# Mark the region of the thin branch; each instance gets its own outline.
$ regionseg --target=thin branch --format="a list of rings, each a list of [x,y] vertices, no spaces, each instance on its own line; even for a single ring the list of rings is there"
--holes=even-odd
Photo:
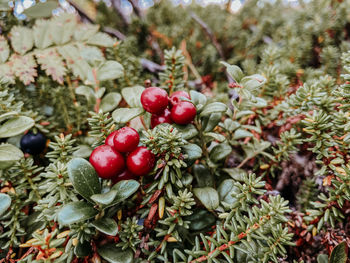
[[[160,65],[152,61],[142,58],[141,57],[140,62],[141,64],[144,69],[146,69],[152,73],[157,73],[165,70],[165,66]]]
[[[216,37],[213,33],[212,31],[206,23],[193,12],[191,10],[190,14],[192,19],[194,19],[202,28],[210,39],[220,56],[224,61],[225,59],[224,53],[222,47],[218,41],[217,41]]]
[[[125,27],[128,27],[130,25],[131,21],[130,17],[127,15],[125,13],[122,9],[121,6],[121,0],[112,0],[112,3],[113,7],[120,16],[122,19]]]

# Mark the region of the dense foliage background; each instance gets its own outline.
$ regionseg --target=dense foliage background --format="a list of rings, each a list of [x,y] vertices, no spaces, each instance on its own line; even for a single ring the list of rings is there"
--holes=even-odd
[[[169,1],[152,2],[153,6],[147,9],[142,8],[141,2],[72,0],[23,3],[0,0],[0,139],[0,262],[215,262],[347,262],[350,242],[349,224],[350,204],[350,143],[350,0],[335,0],[299,1],[291,5],[283,1],[248,0],[234,13],[232,6],[236,0],[205,7],[194,3],[175,5]],[[118,182],[99,179],[93,166],[87,161],[93,149],[103,144],[110,133],[124,126],[134,127],[141,136],[141,143],[154,153],[157,163],[148,175]],[[145,111],[140,101],[141,93],[150,86],[162,87],[169,95],[178,90],[188,91],[197,113],[193,122],[187,125],[163,124],[151,129],[151,114]],[[45,136],[44,151],[30,152],[20,145],[21,137],[39,132]]]

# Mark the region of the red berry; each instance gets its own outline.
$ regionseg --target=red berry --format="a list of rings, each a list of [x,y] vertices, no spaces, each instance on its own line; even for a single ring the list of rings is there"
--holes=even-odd
[[[196,109],[194,105],[190,102],[186,101],[182,101],[172,107],[171,112],[171,117],[173,121],[177,124],[179,124],[183,125],[191,123],[194,119],[196,115]]]
[[[171,115],[171,111],[170,113],[169,109],[165,109],[164,112],[158,115],[156,114],[152,114],[151,119],[151,128],[153,128],[160,124],[165,123],[169,123],[169,124],[173,123],[173,122],[170,116]]]
[[[114,140],[113,140],[115,135],[117,131],[114,131],[108,135],[105,141],[105,144],[110,146],[113,147],[114,147]]]
[[[145,147],[138,147],[132,152],[128,155],[127,160],[127,166],[131,173],[132,173],[139,176],[147,175],[153,168],[155,164],[155,157],[153,153]]]
[[[170,97],[171,104],[174,105],[182,101],[183,100],[182,98],[190,99],[190,95],[185,91],[177,91],[173,93],[172,94]]]
[[[168,104],[168,96],[166,91],[160,88],[156,87],[151,87],[144,90],[141,95],[141,102],[144,109],[148,112],[154,114],[159,114],[161,113],[167,108]]]
[[[115,176],[123,171],[125,167],[125,161],[123,156],[118,152],[108,145],[101,145],[94,149],[90,156],[89,160],[92,165],[95,169],[99,176],[104,179],[109,179]]]
[[[139,136],[138,132],[134,129],[130,127],[124,127],[118,130],[117,130],[113,140],[114,145],[114,149],[120,152],[130,152],[134,150],[135,150],[139,143]]]
[[[136,179],[136,176],[130,172],[130,171],[126,169],[127,170],[124,170],[121,174],[117,174],[119,175],[113,177],[112,179],[112,183],[115,184],[119,182],[119,181],[126,180]]]

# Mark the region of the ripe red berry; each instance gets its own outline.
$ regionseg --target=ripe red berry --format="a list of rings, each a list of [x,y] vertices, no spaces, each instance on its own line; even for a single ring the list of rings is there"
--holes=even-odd
[[[96,148],[91,154],[89,160],[92,165],[95,169],[99,176],[104,179],[109,179],[119,174],[124,170],[125,166],[125,161],[123,156],[118,152],[108,145],[101,145]]]
[[[161,113],[167,108],[168,104],[168,96],[166,91],[160,88],[156,87],[151,87],[144,90],[141,95],[141,102],[144,109],[148,112],[154,114],[159,114]]]
[[[194,105],[190,102],[186,101],[182,101],[172,107],[171,112],[171,117],[173,121],[177,124],[179,124],[183,125],[191,123],[194,119],[196,115],[196,109]]]
[[[135,150],[139,143],[139,136],[138,132],[134,129],[130,127],[124,127],[118,130],[117,130],[115,135],[113,139],[114,149],[120,152],[130,152],[134,150]]]
[[[182,98],[190,99],[190,95],[185,91],[177,91],[173,93],[172,94],[170,97],[170,101],[172,105],[174,105],[182,101],[183,100]]]
[[[158,114],[152,114],[151,119],[151,128],[153,128],[160,124],[165,123],[169,123],[169,124],[173,123],[173,122],[170,115],[171,115],[171,113],[169,109],[165,109],[163,113],[156,115]]]
[[[117,131],[114,131],[108,135],[105,141],[105,144],[110,146],[113,147],[114,147],[114,137]]]
[[[132,152],[128,155],[127,160],[127,166],[131,173],[132,173],[139,176],[147,175],[153,168],[155,164],[155,157],[153,153],[145,147],[138,147]]]
[[[119,182],[119,181],[126,180],[136,179],[136,176],[130,172],[130,171],[126,169],[127,170],[124,170],[121,174],[117,174],[119,175],[113,177],[112,179],[112,183],[115,184]]]

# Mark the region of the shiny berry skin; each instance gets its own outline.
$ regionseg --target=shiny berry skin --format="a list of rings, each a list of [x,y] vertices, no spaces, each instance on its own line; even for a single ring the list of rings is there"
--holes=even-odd
[[[145,147],[142,146],[137,148],[127,156],[127,167],[131,173],[132,173],[139,176],[147,175],[153,168],[155,164],[155,157],[153,153]]]
[[[124,127],[118,130],[117,130],[113,140],[114,148],[116,150],[120,152],[130,152],[134,150],[135,150],[139,143],[139,139],[140,139],[138,132],[134,129],[130,127]]]
[[[113,147],[114,147],[114,140],[113,140],[115,135],[117,132],[118,131],[114,131],[108,135],[105,141],[105,144],[110,146]]]
[[[159,114],[152,114],[151,119],[151,127],[152,129],[158,125],[163,123],[167,123],[172,124],[173,122],[170,115],[171,115],[171,113],[169,109],[165,109],[163,113]]]
[[[141,102],[144,109],[148,112],[154,114],[159,114],[161,113],[167,108],[168,104],[168,96],[166,91],[160,88],[156,87],[151,87],[144,90],[141,95]]]
[[[40,154],[45,148],[46,146],[46,138],[43,134],[39,132],[35,134],[31,132],[29,132],[23,136],[20,141],[20,148],[24,151],[22,152],[28,153],[34,155]]]
[[[194,119],[196,115],[196,109],[194,105],[190,102],[184,101],[182,101],[172,107],[171,112],[171,117],[174,123],[178,124],[183,125],[191,123]]]
[[[170,101],[172,105],[174,105],[182,101],[183,100],[182,98],[190,99],[190,95],[185,91],[177,91],[173,93],[172,94],[170,97]]]
[[[128,170],[127,169],[125,170],[120,174],[117,174],[119,175],[113,177],[112,179],[112,183],[115,184],[119,182],[119,181],[126,180],[136,179],[137,177]]]
[[[108,145],[101,145],[94,149],[90,156],[89,160],[99,176],[104,179],[109,179],[121,173],[125,168],[125,162],[124,158],[121,153],[118,152]]]

